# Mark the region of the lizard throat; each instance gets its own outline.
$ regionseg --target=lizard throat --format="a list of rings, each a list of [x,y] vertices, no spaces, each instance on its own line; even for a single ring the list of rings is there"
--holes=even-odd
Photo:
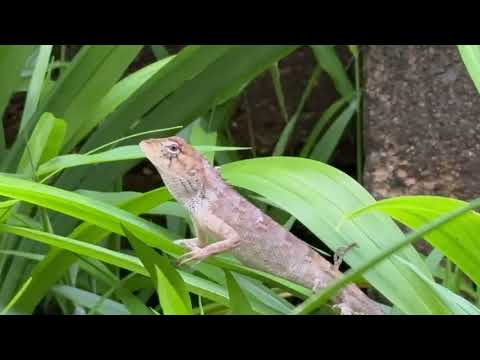
[[[177,201],[181,203],[190,210],[195,210],[193,209],[204,196],[204,192],[202,188],[199,183],[190,178],[186,177],[176,176],[162,176],[163,181],[171,194]]]

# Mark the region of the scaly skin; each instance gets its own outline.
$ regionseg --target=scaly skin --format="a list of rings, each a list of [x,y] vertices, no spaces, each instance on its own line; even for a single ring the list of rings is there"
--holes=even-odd
[[[231,250],[234,256],[247,266],[274,274],[300,284],[315,291],[322,289],[333,280],[342,275],[337,268],[301,240],[296,237],[244,198],[224,181],[215,168],[211,166],[205,158],[182,139],[178,137],[146,140],[140,143],[140,147],[147,157],[157,169],[170,192],[190,213],[197,235],[194,239],[177,240],[176,243],[192,250],[180,258],[180,265],[193,260],[200,261],[212,255]],[[340,309],[341,314],[383,314],[381,308],[364,294],[356,285],[352,284],[342,290],[334,300],[335,306]],[[208,234],[217,240],[211,244],[207,243]]]

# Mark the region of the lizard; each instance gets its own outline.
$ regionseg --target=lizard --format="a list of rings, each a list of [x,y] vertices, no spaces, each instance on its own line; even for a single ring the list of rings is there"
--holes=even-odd
[[[196,237],[191,239],[181,239],[173,241],[178,245],[189,250],[178,259],[179,265],[195,260],[197,263],[213,255],[228,251],[244,265],[279,276],[317,292],[342,275],[338,268],[338,263],[332,264],[307,244],[287,230],[245,198],[222,178],[217,168],[210,164],[205,157],[179,136],[144,140],[139,143],[140,149],[157,170],[170,193],[189,212]],[[333,298],[333,306],[339,310],[342,315],[358,314],[375,315],[384,315],[381,307],[364,293],[354,284],[348,284]],[[208,239],[209,235],[216,241],[210,243]]]

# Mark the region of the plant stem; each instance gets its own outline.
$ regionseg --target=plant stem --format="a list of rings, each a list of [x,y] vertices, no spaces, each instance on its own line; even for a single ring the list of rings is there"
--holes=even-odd
[[[248,101],[248,97],[247,93],[244,93],[244,100],[247,118],[247,124],[250,142],[251,150],[253,157],[256,157],[255,136],[253,128],[252,118],[251,113],[250,106]]]
[[[476,285],[476,296],[477,294],[476,302],[478,307],[480,307],[480,285]]]
[[[359,183],[363,183],[362,179],[363,177],[363,119],[362,115],[363,105],[362,107],[363,99],[363,95],[361,91],[361,57],[359,53],[355,60],[355,80],[356,92],[359,99],[357,111],[356,122],[356,152],[357,174],[357,180]]]
[[[444,283],[443,281],[444,286],[450,289],[450,284],[451,280],[450,279],[451,271],[451,267],[450,262],[448,258],[445,258],[444,277]]]
[[[278,63],[275,63],[270,69],[271,74],[273,82],[275,92],[280,108],[280,110],[284,119],[285,123],[288,123],[289,119],[288,113],[286,108],[285,99],[282,87],[280,74],[278,66]]]
[[[273,156],[281,156],[283,155],[288,144],[291,136],[295,128],[297,122],[300,117],[306,103],[311,94],[311,93],[317,82],[318,77],[319,77],[323,70],[318,64],[312,73],[302,94],[300,101],[294,114],[290,119],[281,134],[273,152]]]
[[[462,273],[460,270],[458,266],[455,266],[454,275],[452,282],[452,291],[458,294],[459,292],[460,294],[461,288]]]

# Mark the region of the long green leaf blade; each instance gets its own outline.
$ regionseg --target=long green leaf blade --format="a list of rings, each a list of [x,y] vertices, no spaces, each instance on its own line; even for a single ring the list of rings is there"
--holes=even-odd
[[[129,241],[143,263],[155,285],[162,309],[165,315],[186,315],[192,313],[192,307],[189,295],[187,289],[183,280],[176,270],[170,264],[167,258],[158,254],[152,249],[145,245],[129,230],[127,226],[122,227]]]
[[[472,211],[452,221],[448,225],[426,234],[424,238],[461,268],[476,284],[480,286],[480,240],[477,236],[480,232],[480,214]],[[442,215],[456,209],[464,207],[467,203],[459,200],[435,196],[404,196],[395,198],[383,200],[355,211],[348,215],[351,218],[374,211],[385,213],[401,223],[411,228],[416,229]]]

